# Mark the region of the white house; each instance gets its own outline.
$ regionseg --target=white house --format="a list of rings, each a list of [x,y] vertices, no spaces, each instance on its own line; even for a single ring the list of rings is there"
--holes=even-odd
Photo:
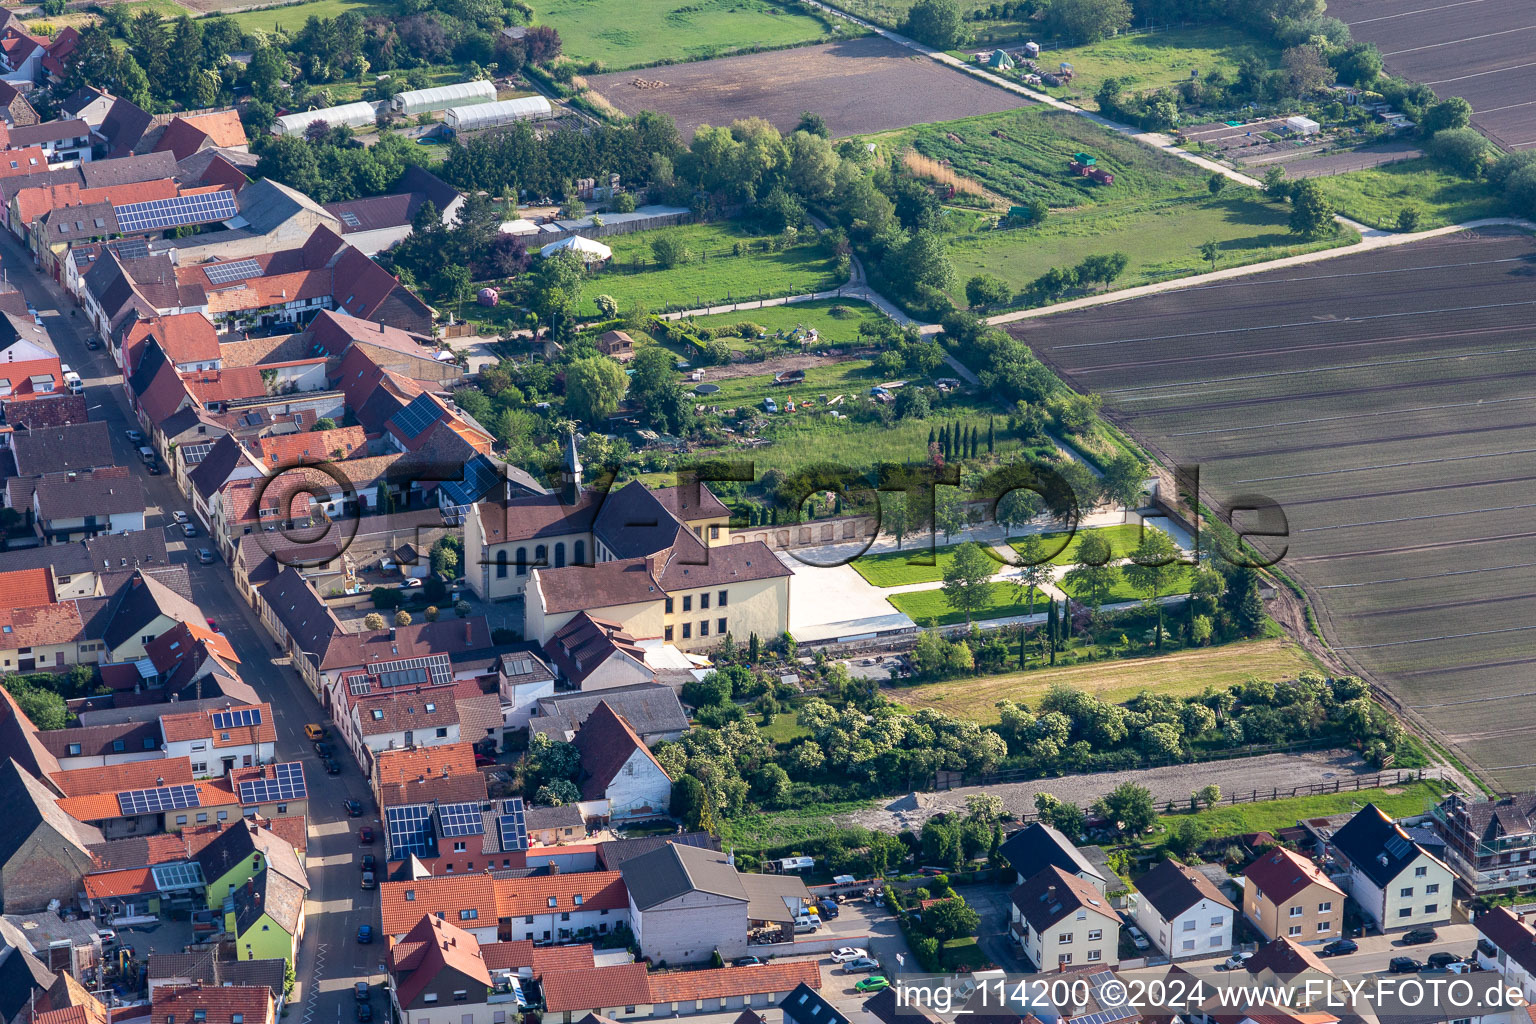
[[[555,694],[554,675],[543,661],[529,652],[520,651],[501,655],[498,662],[498,685],[504,730],[524,729],[538,709],[540,699]]]
[[[371,766],[374,754],[384,750],[449,744],[460,741],[460,724],[452,687],[402,687],[356,698],[352,704],[349,734],[355,745],[354,754],[365,768]]]
[[[614,820],[633,819],[665,815],[669,808],[672,780],[629,724],[603,701],[592,712],[577,731],[574,744],[580,753],[583,772],[581,795],[583,800],[607,800],[609,818]]]
[[[1011,896],[1010,933],[1026,957],[1042,972],[1085,965],[1117,966],[1120,920],[1102,893],[1090,883],[1055,866],[1040,871],[1014,890]]]
[[[1451,868],[1410,839],[1404,830],[1376,806],[1368,803],[1333,835],[1331,844],[1337,858],[1348,865],[1350,894],[1365,914],[1384,930],[1411,928],[1451,921],[1454,874]]]
[[[195,776],[202,777],[223,775],[234,769],[269,763],[275,759],[275,727],[270,703],[208,711],[161,715],[160,726],[165,756],[171,758],[188,757]]]
[[[1480,936],[1475,956],[1485,970],[1498,971],[1509,985],[1519,988],[1528,1002],[1536,1002],[1536,932],[1529,923],[1506,907],[1497,907],[1475,919]]]
[[[1137,923],[1155,944],[1172,960],[1223,954],[1232,949],[1232,931],[1236,909],[1213,882],[1197,869],[1165,859],[1138,881],[1139,898],[1134,912]]]

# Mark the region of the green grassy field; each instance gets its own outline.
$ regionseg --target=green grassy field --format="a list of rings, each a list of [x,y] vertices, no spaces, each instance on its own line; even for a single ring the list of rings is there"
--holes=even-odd
[[[867,303],[857,300],[822,299],[793,304],[742,310],[738,312],[696,317],[687,322],[699,328],[730,328],[746,321],[765,329],[770,336],[766,341],[770,346],[781,344],[772,336],[781,331],[787,335],[796,328],[817,329],[821,347],[853,344],[858,341],[858,331],[861,324],[883,318],[883,314]],[[731,335],[720,337],[735,349],[749,349],[753,347],[750,340]],[[854,315],[844,317],[831,316],[831,309],[841,307]]]
[[[1052,267],[1074,265],[1087,256],[1119,251],[1130,257],[1126,272],[1112,284],[1117,289],[1209,271],[1211,267],[1199,250],[1206,241],[1216,241],[1219,253],[1215,269],[1266,261],[1356,242],[1359,236],[1349,231],[1310,242],[1288,232],[1288,209],[1261,200],[1254,191],[1234,187],[1225,196],[1125,210],[1106,209],[1074,211],[1049,218],[1043,226],[958,236],[949,247],[957,284],[953,297],[963,302],[963,283],[976,274],[993,273],[1019,292]],[[1066,294],[1065,299],[1089,293],[1079,288]]]
[[[819,395],[826,394],[830,399],[841,393],[851,400],[863,396],[871,385],[881,383],[881,378],[874,374],[871,361],[863,359],[854,359],[807,369],[804,382],[792,385],[778,386],[772,384],[772,375],[758,375],[719,380],[720,391],[707,397],[712,404],[760,406],[764,398],[773,398],[782,410],[788,400],[819,402]]]
[[[1163,32],[1124,34],[1083,46],[1044,50],[1038,62],[1042,70],[1054,70],[1061,61],[1073,64],[1074,78],[1067,86],[1042,90],[1092,110],[1099,109],[1094,97],[1103,80],[1114,78],[1121,82],[1126,93],[1142,93],[1187,82],[1195,70],[1203,78],[1219,71],[1232,81],[1245,54],[1253,53],[1264,59],[1270,68],[1278,66],[1278,51],[1274,46],[1231,27],[1211,25],[1179,28]]]
[[[1437,168],[1425,158],[1415,158],[1367,170],[1315,178],[1340,213],[1377,228],[1396,229],[1399,213],[1407,207],[1417,210],[1420,216],[1419,229],[1430,229],[1479,218],[1506,215],[1508,211],[1501,199],[1486,182],[1469,180]]]
[[[957,545],[938,546],[932,553],[935,565],[912,564],[912,560],[929,557],[929,553],[915,544],[907,550],[889,551],[860,557],[852,563],[854,569],[871,585],[884,588],[942,580],[945,569],[952,560]],[[1089,533],[1103,534],[1108,539],[1117,558],[1126,557],[1139,541],[1139,527],[1132,525],[1117,525],[1077,531],[1061,550],[1050,559],[1050,565],[1064,565],[1072,563],[1083,536]],[[1067,535],[1060,533],[1041,534],[1047,552],[1054,551]],[[1009,567],[998,559],[996,572],[1004,571]],[[1010,546],[1018,550],[1020,541],[1013,541]]]
[[[1131,524],[1120,524],[1111,526],[1076,530],[1064,547],[1049,560],[1054,565],[1069,565],[1074,562],[1083,539],[1090,534],[1100,535],[1109,541],[1113,555],[1116,559],[1128,557],[1141,540],[1141,527]],[[1054,551],[1066,535],[1062,533],[1047,533],[1040,536],[1047,552]],[[1015,550],[1019,550],[1021,541],[1016,540],[1009,543]]]
[[[394,10],[387,5],[359,0],[311,0],[307,2],[269,9],[237,13],[229,16],[245,31],[274,31],[294,32],[302,28],[309,17],[334,18],[349,11],[355,11],[365,16],[391,14]]]
[[[1111,587],[1104,599],[1105,604],[1143,600],[1146,596],[1121,576]],[[1177,595],[1187,593],[1191,580],[1190,567],[1184,567],[1174,581],[1164,591],[1162,596]],[[1079,598],[1079,591],[1063,582],[1062,591],[1075,598]]]
[[[1342,791],[1338,793],[1214,807],[1194,814],[1160,815],[1154,838],[1171,823],[1194,818],[1209,828],[1209,835],[1221,837],[1292,827],[1301,819],[1323,817],[1356,810],[1369,801],[1393,818],[1423,813],[1427,802],[1438,801],[1445,788],[1436,780],[1425,780],[1394,787]]]
[[[785,414],[769,417],[771,424],[767,433],[773,444],[751,449],[749,456],[759,475],[774,467],[787,472],[815,463],[839,462],[858,469],[871,468],[882,463],[900,463],[926,457],[929,431],[941,422],[974,423],[984,431],[988,416],[996,413],[992,407],[975,402],[951,401],[944,403],[942,418],[894,420],[889,426],[880,423],[833,420],[826,415]],[[999,430],[995,448],[999,454],[1023,448],[1021,442]],[[727,447],[719,452],[726,456],[741,450]],[[815,397],[808,388],[802,393]],[[792,394],[801,389],[789,389]]]
[[[790,710],[775,715],[772,724],[763,727],[760,718],[754,719],[761,734],[779,746],[787,746],[796,739],[810,735],[810,730],[801,725],[796,711]]]
[[[618,70],[658,63],[701,60],[745,49],[796,45],[821,41],[831,36],[823,22],[766,0],[696,0],[690,4],[672,0],[636,0],[620,3],[609,0],[549,0],[535,3],[536,22],[553,26],[561,34],[563,54],[578,62],[600,61],[606,70]]]
[[[592,275],[583,283],[582,315],[596,315],[595,295],[609,294],[626,310],[637,302],[652,310],[681,307],[694,308],[742,300],[798,294],[834,288],[844,281],[837,274],[837,261],[830,247],[818,240],[777,252],[754,251],[741,257],[729,254],[734,242],[755,242],[761,239],[726,221],[611,236],[603,240],[614,252],[611,266]],[[664,232],[677,238],[699,257],[693,262],[664,270],[653,262],[651,243]],[[642,270],[630,270],[641,260]]]
[[[941,590],[935,589],[892,595],[886,600],[921,626],[930,624],[947,625],[967,622],[967,615],[953,608]],[[988,584],[989,596],[983,607],[972,612],[969,618],[974,621],[1024,614],[1028,611],[1025,590],[1011,583],[993,582]],[[1036,594],[1036,613],[1041,612],[1044,606]]]
[[[1287,639],[1267,639],[1137,658],[1118,659],[922,685],[892,692],[892,698],[912,708],[929,707],[985,724],[997,722],[996,702],[1005,699],[1034,706],[1055,684],[1087,692],[1106,702],[1124,703],[1144,690],[1181,697],[1199,694],[1208,687],[1225,688],[1255,677],[1272,683],[1296,678],[1302,672],[1317,670],[1315,663],[1293,642]]]

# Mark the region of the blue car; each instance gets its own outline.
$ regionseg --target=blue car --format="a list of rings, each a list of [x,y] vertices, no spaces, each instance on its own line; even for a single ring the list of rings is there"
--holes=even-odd
[[[358,927],[357,936],[357,942],[360,944],[371,944],[373,934],[371,925],[362,925]]]

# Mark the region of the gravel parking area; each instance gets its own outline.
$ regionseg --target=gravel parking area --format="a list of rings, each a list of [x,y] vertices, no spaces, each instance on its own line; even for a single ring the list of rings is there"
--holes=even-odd
[[[1191,792],[1213,782],[1221,786],[1223,793],[1245,793],[1256,789],[1265,793],[1277,788],[1287,797],[1291,788],[1372,772],[1353,750],[1328,750],[1286,754],[1271,754],[1257,757],[1120,772],[1073,776],[981,787],[966,787],[942,792],[908,795],[883,806],[844,815],[840,821],[888,832],[919,828],[929,818],[944,811],[964,812],[967,795],[987,792],[1001,797],[1006,809],[1015,813],[1033,812],[1035,795],[1043,791],[1085,807],[1127,780],[1149,787],[1158,806],[1170,800],[1183,804]]]

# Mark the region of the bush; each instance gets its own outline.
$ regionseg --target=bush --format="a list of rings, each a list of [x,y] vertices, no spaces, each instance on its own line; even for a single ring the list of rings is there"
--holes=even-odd
[[[409,626],[413,620],[411,614],[407,611],[402,609],[396,612],[393,621],[395,626],[400,627]]]
[[[370,596],[373,603],[376,608],[387,610],[398,608],[401,603],[400,593],[395,588],[376,587],[371,592]]]
[[[365,628],[373,630],[381,629],[385,627],[385,620],[383,616],[376,612],[367,614],[364,619],[364,624]]]
[[[1486,139],[1474,129],[1466,126],[1437,132],[1428,142],[1425,148],[1431,157],[1449,169],[1468,177],[1477,177],[1483,174],[1491,148]]]
[[[503,627],[492,628],[491,635],[492,643],[498,646],[520,642],[522,638],[521,632],[515,629]]]
[[[468,601],[462,599],[455,602],[454,607],[454,611],[459,618],[466,618],[470,613],[472,608]]]

